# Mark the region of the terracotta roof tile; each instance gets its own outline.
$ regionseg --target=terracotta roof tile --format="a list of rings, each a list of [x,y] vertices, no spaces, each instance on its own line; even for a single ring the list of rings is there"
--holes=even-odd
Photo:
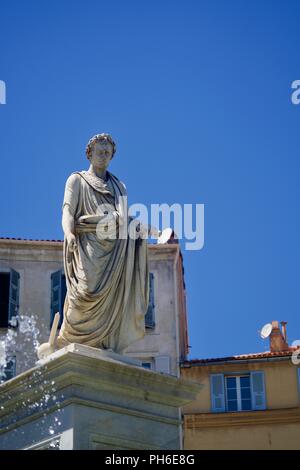
[[[41,242],[53,242],[62,243],[63,241],[64,240],[46,239],[32,239],[28,238],[4,237],[0,237],[0,240],[7,240],[24,241]]]
[[[274,352],[269,351],[258,353],[252,353],[240,355],[236,355],[227,357],[212,358],[200,359],[194,359],[188,360],[183,362],[183,365],[196,364],[200,364],[218,362],[235,361],[243,360],[260,359],[269,358],[282,357],[291,356],[293,352],[299,349],[299,345],[298,347],[290,347],[289,350],[284,351]]]

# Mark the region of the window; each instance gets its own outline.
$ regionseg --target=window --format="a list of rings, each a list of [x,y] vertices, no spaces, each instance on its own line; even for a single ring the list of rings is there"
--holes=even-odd
[[[9,299],[9,293],[10,277],[10,273],[0,273],[0,327],[4,328],[9,326],[8,325],[8,319]]]
[[[150,362],[142,362],[142,366],[143,368],[152,369],[152,363]]]
[[[251,410],[251,400],[250,379],[250,375],[245,375],[247,376],[226,377],[226,407],[228,411],[247,411]]]
[[[4,374],[6,374],[2,378],[3,381],[7,381],[15,377],[16,373],[16,360],[15,356],[12,356],[8,358],[6,365],[4,369]]]
[[[12,269],[9,271],[0,273],[0,328],[6,328],[9,326],[17,326],[17,322],[15,321],[15,317],[17,317],[19,308],[19,283],[20,277],[19,273]]]
[[[145,327],[148,328],[154,328],[155,326],[155,314],[154,293],[154,275],[153,273],[149,273],[149,304],[148,309],[145,316]]]
[[[55,315],[58,311],[60,314],[60,318],[58,328],[60,328],[62,324],[63,320],[63,310],[66,293],[67,292],[65,275],[62,270],[54,272],[51,276],[51,301],[50,324],[50,328],[51,328]]]
[[[211,390],[211,394],[212,412],[237,412],[255,410],[262,410],[266,409],[265,387],[264,380],[264,371],[256,371],[254,372],[228,375],[220,374],[212,374],[210,378]]]

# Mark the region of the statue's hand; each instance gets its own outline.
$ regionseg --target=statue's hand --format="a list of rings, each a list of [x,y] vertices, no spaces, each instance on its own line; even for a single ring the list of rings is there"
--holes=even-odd
[[[67,237],[67,240],[69,248],[70,251],[73,252],[77,249],[77,244],[75,235],[73,233],[69,233]]]

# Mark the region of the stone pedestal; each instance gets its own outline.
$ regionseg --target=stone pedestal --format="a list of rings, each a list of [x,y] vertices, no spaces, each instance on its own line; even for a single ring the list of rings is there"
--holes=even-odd
[[[200,388],[199,384],[142,368],[137,361],[125,356],[77,344],[71,344],[39,362],[35,368],[31,369],[0,386],[0,449],[59,449],[63,450],[82,449],[131,449],[181,449],[181,424],[180,407],[194,400]]]

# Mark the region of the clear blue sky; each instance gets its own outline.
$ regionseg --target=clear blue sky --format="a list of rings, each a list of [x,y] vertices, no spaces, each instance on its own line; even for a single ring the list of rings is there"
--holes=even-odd
[[[299,1],[220,1],[205,0],[159,1],[66,1],[2,0],[0,10],[0,77],[7,85],[7,104],[0,106],[0,156],[1,236],[62,239],[61,206],[65,181],[70,172],[88,167],[83,150],[89,137],[98,132],[110,132],[117,141],[118,151],[110,168],[127,186],[130,203],[205,203],[205,245],[202,251],[183,252],[186,277],[191,357],[214,357],[267,350],[269,345],[258,337],[258,328],[272,320],[287,320],[289,341],[300,339],[299,268],[300,264],[299,235],[300,170],[299,150],[300,107],[291,103],[291,81],[299,79],[300,5]]]

